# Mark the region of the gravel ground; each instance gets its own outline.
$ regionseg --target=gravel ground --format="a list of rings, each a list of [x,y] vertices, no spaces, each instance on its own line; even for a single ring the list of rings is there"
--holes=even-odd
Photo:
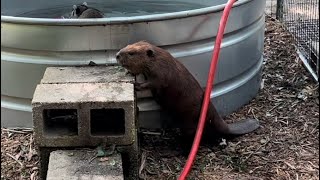
[[[296,53],[293,40],[290,35],[279,22],[267,17],[266,23],[263,81],[258,96],[236,112],[226,117],[227,121],[235,120],[247,117],[260,119],[261,127],[253,133],[227,141],[227,145],[205,146],[201,146],[189,179],[213,180],[222,179],[272,179],[276,180],[289,179],[319,179],[319,99],[318,86],[312,79],[304,68]],[[174,132],[167,132],[162,135],[143,135],[142,148],[141,179],[175,179],[181,171],[186,159],[177,145]],[[14,130],[2,129],[1,134],[1,179],[38,179],[38,163],[39,159],[34,148],[32,132],[28,130]]]

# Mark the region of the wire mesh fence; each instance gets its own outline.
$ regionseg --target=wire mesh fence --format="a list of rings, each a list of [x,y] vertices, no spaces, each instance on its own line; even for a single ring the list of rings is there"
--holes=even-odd
[[[266,8],[265,10],[266,14],[274,18],[276,18],[277,2],[277,0],[266,0]]]
[[[319,0],[266,0],[266,14],[279,20],[285,24],[289,32],[292,33],[295,40],[299,55],[308,70],[317,81],[319,76]]]

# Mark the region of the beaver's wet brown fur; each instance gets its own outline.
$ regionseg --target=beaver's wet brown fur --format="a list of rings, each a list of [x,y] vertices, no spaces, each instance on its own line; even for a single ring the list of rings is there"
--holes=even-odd
[[[136,84],[136,90],[151,89],[153,96],[163,109],[167,110],[181,126],[181,129],[184,134],[194,136],[197,126],[198,120],[200,115],[204,92],[197,80],[193,76],[182,63],[177,60],[167,51],[145,41],[141,41],[127,46],[119,51],[116,56],[117,61],[131,73],[135,75],[142,74],[147,78],[145,83]],[[259,127],[258,121],[254,119],[246,119],[228,125],[219,115],[216,109],[212,103],[209,104],[205,129],[205,133],[211,135],[215,134],[232,135],[242,135],[253,131]]]

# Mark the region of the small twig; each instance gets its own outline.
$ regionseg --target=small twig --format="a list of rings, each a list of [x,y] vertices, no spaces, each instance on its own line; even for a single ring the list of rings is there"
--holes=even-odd
[[[251,110],[252,116],[253,114],[254,119],[258,120],[258,119],[255,114],[254,111],[253,107]]]
[[[139,177],[141,175],[144,168],[145,168],[146,158],[146,152],[143,152],[141,156],[141,164],[139,170]]]
[[[89,164],[95,159],[98,157],[98,154],[94,155],[89,161]]]
[[[146,168],[147,173],[149,173],[151,175],[157,175],[159,173],[153,172],[150,170]]]
[[[168,169],[170,173],[171,175],[172,173],[172,171],[168,164],[166,164],[166,166]]]
[[[80,168],[77,168],[74,172],[73,174],[75,175],[76,174],[80,171]]]
[[[28,133],[32,132],[32,130],[28,131],[26,131],[20,130],[22,131],[10,129],[2,128],[3,131],[14,133],[26,134],[30,134]]]
[[[307,161],[311,166],[317,169],[319,169],[319,166],[314,165],[312,162],[308,161]]]
[[[63,120],[70,119],[75,119],[78,117],[75,115],[63,115],[65,116],[60,116],[52,117],[51,120],[60,119],[65,119]]]
[[[150,135],[156,135],[160,136],[161,134],[161,132],[157,132],[145,131],[140,132],[143,134]]]
[[[252,155],[256,153],[264,146],[270,142],[270,140],[268,140],[268,141],[261,145],[254,151],[249,154],[243,162],[246,162]]]
[[[288,162],[285,161],[281,161],[293,170],[296,170],[296,168]]]
[[[5,154],[10,157],[14,160],[21,165],[22,168],[23,166],[23,165],[20,161],[10,154],[8,153]]]
[[[284,103],[280,103],[274,106],[274,107],[269,110],[266,111],[269,112],[270,112],[274,109],[283,104]]]

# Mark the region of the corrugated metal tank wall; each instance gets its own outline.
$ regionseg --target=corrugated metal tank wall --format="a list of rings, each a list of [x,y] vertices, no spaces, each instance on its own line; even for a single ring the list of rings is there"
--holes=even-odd
[[[46,67],[51,66],[87,64],[91,61],[101,64],[115,63],[115,54],[118,50],[126,45],[143,39],[151,42],[167,50],[187,67],[204,88],[207,79],[213,46],[223,8],[226,0],[211,1],[199,0],[199,6],[190,9],[178,10],[174,12],[151,13],[139,16],[114,17],[90,20],[41,18],[31,18],[26,15],[30,12],[51,7],[72,7],[73,1],[66,2],[61,0],[45,3],[32,0],[27,2],[20,0],[2,0],[1,5],[2,14],[1,22],[1,125],[5,127],[32,127],[31,110],[31,100],[35,87],[40,81]],[[221,115],[226,115],[234,111],[255,97],[260,87],[261,73],[263,58],[264,26],[264,13],[265,1],[257,0],[239,0],[234,6],[229,18],[222,46],[215,83],[212,95],[213,101]],[[159,113],[159,106],[150,98],[138,98],[139,116],[139,122],[145,127],[156,127],[166,115]],[[101,3],[114,3],[118,1],[109,1],[97,0],[87,2],[97,6]],[[178,0],[177,3],[191,3],[192,1]],[[170,1],[158,0],[161,5]],[[142,2],[146,4],[152,1],[147,0]]]

